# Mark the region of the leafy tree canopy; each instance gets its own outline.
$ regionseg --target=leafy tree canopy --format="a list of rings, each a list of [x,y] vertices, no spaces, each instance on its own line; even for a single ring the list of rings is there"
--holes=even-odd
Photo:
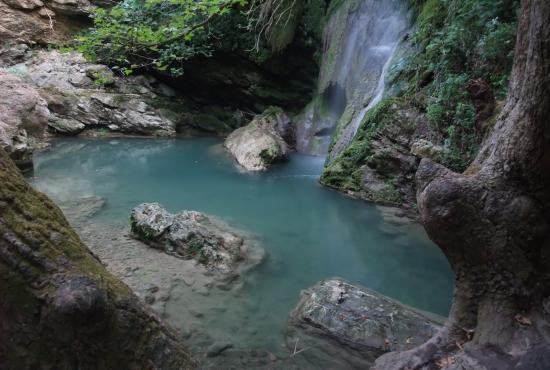
[[[246,7],[248,0],[124,0],[110,10],[98,9],[93,13],[94,28],[76,39],[76,48],[91,60],[111,65],[128,75],[137,68],[151,68],[177,75],[182,74],[182,63],[194,55],[209,55],[211,50],[209,40],[213,37],[208,26],[212,19],[227,16],[233,9]]]

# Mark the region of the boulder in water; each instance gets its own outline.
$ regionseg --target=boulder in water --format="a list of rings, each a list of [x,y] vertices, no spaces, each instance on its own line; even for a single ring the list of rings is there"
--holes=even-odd
[[[220,220],[202,213],[193,211],[183,211],[177,214],[173,215],[156,203],[144,203],[134,208],[130,218],[132,236],[144,242],[152,247],[157,248],[177,257],[187,259],[194,259],[211,271],[217,272],[230,277],[243,268],[259,263],[263,255],[263,250],[258,249],[244,233],[234,230]]]
[[[279,108],[271,107],[262,114],[255,117],[251,123],[244,127],[239,128],[229,135],[224,145],[242,167],[249,171],[260,171],[265,170],[273,164],[286,158],[290,150],[293,135],[290,120],[286,114]]]
[[[156,203],[145,203],[136,207],[132,210],[131,219],[132,232],[137,238],[148,242],[152,244],[154,240],[160,240],[164,233],[173,223],[173,215]]]
[[[367,288],[355,285],[339,278],[332,278],[321,282],[302,292],[301,298],[297,306],[290,314],[287,341],[287,345],[294,354],[299,352],[315,365],[325,368],[341,368],[362,369],[369,368],[376,358],[388,351],[402,351],[418,346],[432,337],[439,329],[439,322],[400,303]]]

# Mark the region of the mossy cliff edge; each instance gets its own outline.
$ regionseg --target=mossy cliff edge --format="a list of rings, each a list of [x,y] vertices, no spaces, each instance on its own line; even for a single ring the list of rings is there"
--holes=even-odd
[[[44,195],[34,190],[23,178],[4,150],[0,148],[0,296],[0,368],[7,369],[53,368],[60,369],[192,369],[196,366],[186,349],[178,339],[175,332],[162,323],[140,303],[127,286],[111,275],[91,253],[71,228],[60,210]]]
[[[351,122],[352,112],[344,112],[332,139],[329,160],[321,177],[322,184],[369,200],[397,205],[415,205],[416,195],[413,178],[421,158],[429,158],[458,172],[476,170],[469,167],[500,112],[507,90],[514,49],[519,5],[518,0],[467,0],[459,2],[440,0],[418,0],[408,2],[414,13],[414,26],[401,42],[395,53],[385,78],[386,87],[383,99],[364,116],[355,136],[346,149],[338,153],[331,152],[340,134]]]

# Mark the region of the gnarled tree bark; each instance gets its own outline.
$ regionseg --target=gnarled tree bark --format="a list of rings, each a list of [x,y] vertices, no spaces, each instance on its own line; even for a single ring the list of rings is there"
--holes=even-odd
[[[550,0],[523,0],[512,76],[507,102],[491,134],[484,144],[475,161],[464,174],[455,173],[429,160],[422,161],[416,176],[418,188],[417,198],[422,221],[429,235],[445,253],[455,273],[455,294],[452,308],[446,324],[439,334],[424,345],[408,352],[388,354],[379,358],[373,368],[377,370],[448,369],[522,369],[527,370],[550,369],[550,154]]]
[[[195,364],[175,333],[144,307],[126,285],[110,274],[82,243],[65,219],[61,211],[47,197],[33,189],[23,178],[4,150],[0,147],[0,370],[48,369],[172,369],[193,369]]]

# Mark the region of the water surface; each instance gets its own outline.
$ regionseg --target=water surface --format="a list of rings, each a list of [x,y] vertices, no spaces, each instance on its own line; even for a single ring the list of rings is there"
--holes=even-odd
[[[266,261],[250,273],[240,294],[227,296],[219,304],[224,307],[216,316],[203,318],[203,330],[209,331],[212,337],[230,338],[236,346],[258,346],[275,350],[282,347],[288,313],[296,305],[301,290],[324,278],[338,276],[368,287],[420,309],[443,315],[448,314],[452,290],[452,276],[449,265],[439,249],[430,242],[422,228],[416,225],[397,227],[383,220],[377,208],[367,203],[349,198],[319,185],[318,178],[323,166],[323,158],[300,155],[293,155],[288,163],[278,166],[266,173],[252,174],[242,172],[221,148],[219,140],[208,138],[169,140],[135,139],[65,139],[56,141],[51,149],[36,155],[33,184],[57,200],[68,200],[94,195],[107,198],[108,207],[96,217],[95,222],[127,222],[131,209],[141,202],[159,202],[171,211],[195,210],[219,216],[234,226],[248,231],[257,236],[267,251]],[[175,302],[169,309],[177,325],[178,310],[184,309]]]

